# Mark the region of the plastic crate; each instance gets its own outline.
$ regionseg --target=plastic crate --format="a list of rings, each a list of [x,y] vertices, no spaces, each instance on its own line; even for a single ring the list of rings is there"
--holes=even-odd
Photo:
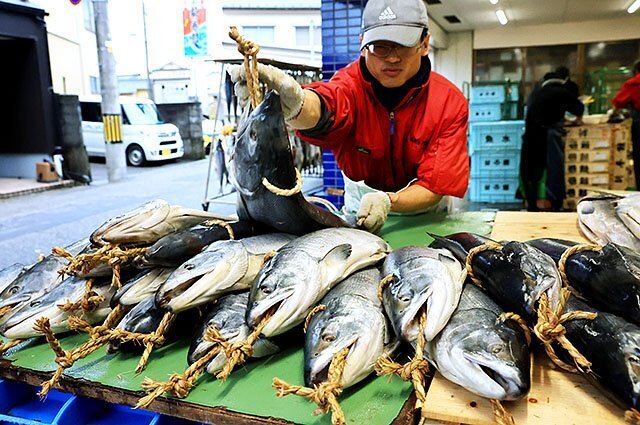
[[[478,123],[474,123],[469,125],[469,150],[472,155],[475,151],[512,149],[519,150],[522,145],[522,135],[524,131],[524,121],[500,121],[502,122]]]
[[[475,202],[500,203],[511,203],[520,202],[515,197],[519,182],[517,177],[513,178],[476,178],[470,180],[469,191],[469,197],[470,201]]]
[[[502,118],[502,103],[496,103],[494,104],[470,104],[469,109],[469,122],[483,122],[500,121]]]
[[[490,85],[486,86],[476,86],[471,88],[470,103],[475,104],[500,103],[504,102],[506,99],[506,87],[503,85]]]
[[[27,424],[25,425],[59,424],[61,418],[70,405],[74,403],[76,397],[70,394],[59,392],[55,390],[51,390],[45,400],[41,400],[37,394],[38,388],[26,384],[5,380],[0,380],[0,424]]]
[[[476,151],[471,156],[471,177],[512,177],[517,178],[519,174],[520,156],[520,150],[513,149],[507,150],[485,151]]]

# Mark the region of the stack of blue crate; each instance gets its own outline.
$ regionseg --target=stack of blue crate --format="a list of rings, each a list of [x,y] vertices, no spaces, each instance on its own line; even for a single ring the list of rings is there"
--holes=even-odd
[[[516,118],[518,113],[518,94],[517,85],[494,85],[479,86],[471,88],[469,128],[469,152],[471,160],[471,178],[469,188],[469,199],[474,202],[501,203],[509,203],[518,202],[515,197],[518,186],[520,155],[524,125],[524,120],[510,120]]]

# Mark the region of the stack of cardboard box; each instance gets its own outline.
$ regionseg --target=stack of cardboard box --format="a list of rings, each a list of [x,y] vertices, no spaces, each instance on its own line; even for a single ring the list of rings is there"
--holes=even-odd
[[[631,158],[631,134],[629,121],[617,124],[610,124],[588,125],[567,128],[567,134],[565,138],[565,174],[566,188],[565,209],[575,209],[577,202],[591,190],[624,190],[634,186],[633,168]]]

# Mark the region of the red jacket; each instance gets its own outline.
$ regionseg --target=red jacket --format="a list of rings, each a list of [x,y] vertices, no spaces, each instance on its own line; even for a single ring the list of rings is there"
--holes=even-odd
[[[449,81],[435,72],[431,72],[429,79],[424,85],[412,89],[391,114],[375,97],[371,84],[363,77],[358,60],[337,72],[329,82],[317,82],[306,86],[321,95],[331,115],[332,122],[329,129],[320,136],[312,137],[298,132],[299,137],[322,148],[332,150],[340,167],[350,179],[355,181],[364,180],[366,184],[378,190],[397,191],[415,179],[416,183],[437,194],[463,197],[468,186],[469,172],[469,161],[467,144],[468,104],[462,93]]]
[[[637,74],[626,82],[614,98],[613,101],[614,106],[618,109],[627,108],[631,108],[640,111],[640,74]]]

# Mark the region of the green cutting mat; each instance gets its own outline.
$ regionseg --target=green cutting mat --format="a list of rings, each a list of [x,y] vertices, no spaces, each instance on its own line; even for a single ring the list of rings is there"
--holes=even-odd
[[[303,384],[303,352],[301,348],[292,348],[273,356],[251,362],[233,373],[226,382],[217,381],[207,374],[201,378],[186,400],[192,403],[208,406],[225,406],[230,410],[265,417],[272,416],[303,424],[330,424],[330,415],[313,416],[314,404],[296,396],[277,398],[271,384],[274,377],[278,377],[292,384]],[[103,348],[77,363],[64,373],[68,376],[98,382],[108,386],[137,391],[145,376],[164,382],[172,372],[182,373],[187,366],[186,359],[188,341],[180,341],[154,351],[146,370],[140,376],[134,373],[139,357],[120,354],[107,356]],[[390,382],[386,377],[372,378],[345,391],[340,402],[349,423],[373,425],[389,424],[397,415],[412,391],[412,386],[394,377]],[[455,232],[467,231],[485,234],[491,231],[494,213],[466,213],[455,215],[435,214],[406,217],[391,217],[381,235],[395,248],[410,245],[423,245],[431,242],[426,231],[442,235]],[[47,344],[34,343],[13,353],[9,357],[16,366],[39,371],[53,371],[56,367],[53,354]],[[64,349],[70,349],[86,341],[86,335],[72,335],[61,340]]]

